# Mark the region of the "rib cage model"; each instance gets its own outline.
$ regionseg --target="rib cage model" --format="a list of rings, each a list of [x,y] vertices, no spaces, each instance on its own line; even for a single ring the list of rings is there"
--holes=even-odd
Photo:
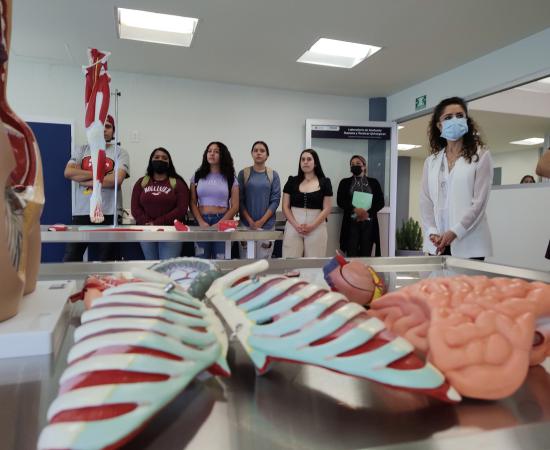
[[[82,324],[75,332],[75,344],[68,354],[68,366],[60,378],[60,393],[48,410],[49,425],[42,431],[38,444],[39,449],[58,449],[62,448],[83,449],[118,448],[130,439],[162,408],[179,394],[197,374],[206,369],[217,375],[228,375],[229,369],[226,362],[227,340],[223,327],[214,312],[173,284],[167,286],[149,282],[123,284],[103,291],[103,296],[94,300],[91,309],[82,314]]]
[[[259,373],[265,372],[271,360],[277,359],[312,364],[346,374],[362,377],[399,388],[425,393],[450,402],[460,400],[460,396],[445,380],[444,376],[433,365],[424,362],[413,354],[414,347],[407,341],[389,332],[382,321],[368,316],[364,308],[347,300],[343,295],[325,290],[301,280],[291,279],[276,275],[257,278],[257,274],[267,269],[268,263],[264,260],[240,268],[213,282],[206,295],[228,323],[252,359]]]

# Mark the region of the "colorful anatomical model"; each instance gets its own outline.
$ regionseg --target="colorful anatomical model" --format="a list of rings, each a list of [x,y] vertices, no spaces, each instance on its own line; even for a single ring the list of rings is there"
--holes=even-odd
[[[326,281],[333,290],[342,293],[351,301],[359,304],[365,306],[369,304],[374,300],[382,296],[386,291],[383,279],[369,266],[357,261],[347,262],[343,256],[338,255],[323,267],[324,276]]]
[[[49,425],[42,431],[38,444],[38,449],[71,448],[117,448],[129,440],[162,408],[179,394],[197,374],[206,369],[217,375],[229,375],[229,369],[226,362],[227,340],[223,326],[214,312],[173,284],[148,283],[127,283],[104,290],[103,295],[92,302],[92,308],[82,315],[82,324],[75,332],[75,343],[68,355],[68,366],[60,378],[60,392],[48,410]]]
[[[110,52],[102,52],[96,49],[88,49],[89,66],[85,68],[86,75],[85,96],[85,121],[86,133],[91,155],[93,178],[93,191],[90,200],[90,218],[93,223],[102,223],[104,219],[102,207],[101,189],[105,173],[105,163],[106,157],[105,152],[106,144],[104,136],[104,124],[107,117],[110,101],[110,77],[107,71],[107,62]]]
[[[389,329],[407,339],[439,369],[443,372],[452,385],[463,396],[485,399],[499,399],[513,394],[524,382],[529,365],[541,363],[550,352],[550,285],[517,279],[503,278],[488,278],[484,276],[458,276],[452,277],[426,279],[388,294],[373,302],[369,314],[384,321]]]
[[[117,276],[108,276],[92,275],[87,278],[83,286],[82,290],[71,296],[70,300],[74,302],[83,299],[86,309],[90,308],[94,299],[101,296],[106,289],[132,282],[154,282],[166,285],[173,283],[178,284],[178,289],[189,294],[192,298],[202,299],[206,291],[214,280],[221,276],[221,272],[216,265],[206,260],[195,258],[175,258],[155,264],[148,270],[134,269],[131,274],[125,274]]]
[[[19,302],[23,294],[31,293],[35,288],[40,260],[41,246],[39,221],[44,202],[44,196],[41,159],[36,139],[27,124],[12,111],[6,99],[8,54],[10,42],[11,13],[12,5],[11,0],[0,0],[1,13],[0,32],[1,36],[0,53],[0,213],[0,275],[2,286],[2,293],[0,303],[0,321],[10,318],[17,313]]]
[[[382,321],[368,316],[364,308],[347,300],[343,295],[326,290],[299,279],[290,279],[280,275],[257,277],[259,273],[267,269],[269,263],[263,260],[250,265],[241,267],[213,282],[206,295],[234,332],[253,361],[260,375],[266,371],[271,360],[282,360],[315,365],[346,374],[365,378],[395,387],[434,396],[446,401],[459,401],[460,397],[435,367],[423,361],[413,353],[414,348],[409,342],[388,331]]]
[[[206,291],[215,279],[219,278],[222,274],[219,268],[213,263],[207,260],[196,258],[185,258],[181,257],[162,261],[151,266],[150,270],[167,276],[179,285],[191,295],[196,298],[202,299]]]

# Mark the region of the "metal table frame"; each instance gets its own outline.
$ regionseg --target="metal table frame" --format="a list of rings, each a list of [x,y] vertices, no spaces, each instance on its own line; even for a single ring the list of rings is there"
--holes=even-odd
[[[72,226],[66,231],[48,231],[48,225],[41,225],[41,237],[43,243],[73,243],[88,242],[92,243],[105,242],[169,242],[173,241],[182,242],[225,242],[225,259],[231,259],[231,242],[236,241],[247,241],[247,259],[255,259],[255,241],[279,240],[283,239],[283,231],[259,230],[250,230],[246,228],[239,228],[235,231],[220,232],[214,229],[206,229],[199,227],[190,227],[190,231],[185,232],[166,230],[168,231],[116,231],[111,227],[106,226],[104,231],[80,231],[77,226]],[[140,229],[153,227],[119,226],[123,229]],[[162,228],[173,229],[173,227],[158,226],[153,228],[164,229]]]

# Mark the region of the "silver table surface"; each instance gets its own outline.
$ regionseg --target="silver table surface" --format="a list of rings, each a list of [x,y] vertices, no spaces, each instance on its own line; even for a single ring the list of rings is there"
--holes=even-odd
[[[392,390],[368,381],[340,375],[317,367],[278,363],[266,375],[259,377],[238,343],[230,345],[229,362],[232,372],[231,378],[199,377],[149,424],[127,447],[134,449],[332,449],[378,448],[383,449],[463,449],[476,447],[480,449],[550,449],[550,364],[531,368],[524,384],[512,397],[499,401],[483,401],[467,399],[457,405],[444,404],[424,396]],[[81,305],[72,305],[69,312],[70,324],[60,350],[54,356],[0,359],[0,449],[33,449],[39,433],[46,422],[47,407],[56,395],[58,380],[66,365],[65,360],[81,310]],[[369,260],[382,275],[391,290],[425,277],[461,273],[513,276],[550,281],[550,274],[442,257],[380,258]],[[42,265],[41,279],[83,279],[89,273],[123,272],[137,266],[146,267],[150,262],[84,263]],[[298,260],[273,260],[271,271],[280,272],[298,268],[304,278],[318,280],[322,278],[319,271],[326,259],[302,259]],[[244,261],[222,261],[221,268],[230,270]]]
[[[69,227],[69,231],[48,231],[46,226],[41,226],[41,233],[42,243],[92,242],[130,242],[153,241],[188,241],[192,242],[207,241],[243,241],[276,240],[282,239],[283,235],[283,231],[254,230],[250,230],[246,228],[239,228],[235,231],[222,232],[212,229],[206,229],[198,227],[190,227],[190,231],[186,232],[172,231],[116,231],[106,226],[104,231],[80,231],[76,229],[79,227]],[[124,225],[119,228],[125,229]],[[159,229],[164,227],[158,226]]]

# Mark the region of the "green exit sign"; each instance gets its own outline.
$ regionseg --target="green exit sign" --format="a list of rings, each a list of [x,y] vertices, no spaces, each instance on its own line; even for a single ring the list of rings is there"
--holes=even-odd
[[[422,95],[424,96],[417,97],[415,101],[415,109],[416,111],[427,108],[426,107],[426,95]]]

